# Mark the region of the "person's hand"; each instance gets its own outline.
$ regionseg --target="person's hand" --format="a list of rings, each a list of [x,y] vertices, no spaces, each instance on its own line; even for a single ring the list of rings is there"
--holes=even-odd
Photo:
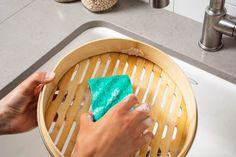
[[[44,84],[45,84],[53,80],[55,76],[55,73],[40,72],[36,72],[24,81],[0,101],[0,134],[5,134],[18,133],[28,131],[32,129],[37,126],[37,102],[40,91]]]
[[[133,94],[127,97],[118,104],[108,111],[101,119],[96,122],[92,122],[92,115],[88,113],[82,115],[80,121],[80,128],[78,136],[76,145],[71,157],[128,157],[132,155],[145,144],[149,144],[153,138],[153,134],[150,132],[144,132],[148,127],[152,125],[153,121],[148,115],[150,111],[150,109],[147,104],[143,104],[138,107],[131,112],[131,108],[138,103],[137,97]]]

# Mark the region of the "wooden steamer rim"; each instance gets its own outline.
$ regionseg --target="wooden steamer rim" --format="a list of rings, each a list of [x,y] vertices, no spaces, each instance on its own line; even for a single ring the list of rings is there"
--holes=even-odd
[[[143,58],[150,61],[159,66],[162,70],[166,72],[179,89],[182,94],[187,110],[187,120],[186,124],[188,125],[187,136],[183,145],[181,149],[178,154],[178,157],[181,157],[186,155],[191,146],[195,136],[197,127],[197,107],[195,99],[192,90],[192,88],[187,78],[184,73],[174,61],[170,57],[160,50],[152,46],[142,42],[136,40],[115,38],[111,38],[107,39],[102,39],[89,42],[83,45],[69,53],[60,60],[55,67],[53,71],[57,74],[55,78],[50,84],[45,85],[39,97],[37,114],[38,118],[38,123],[41,136],[49,152],[54,156],[63,156],[59,149],[55,145],[50,136],[45,124],[45,108],[49,98],[44,95],[50,95],[53,90],[60,80],[68,70],[81,61],[90,57],[110,52],[120,52],[125,53],[131,55],[130,53],[132,49],[138,50],[135,55],[141,56]]]

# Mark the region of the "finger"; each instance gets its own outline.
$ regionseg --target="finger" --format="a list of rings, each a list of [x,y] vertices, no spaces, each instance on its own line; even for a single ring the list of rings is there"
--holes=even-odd
[[[148,144],[149,145],[154,137],[154,135],[150,132],[146,132],[146,133],[139,137],[137,139],[134,146],[135,148],[133,149],[137,150],[144,146],[146,144]]]
[[[80,128],[86,128],[93,123],[93,115],[90,113],[85,113],[81,115],[80,120]]]
[[[55,73],[53,72],[44,72],[38,71],[31,75],[31,76],[21,83],[20,88],[21,86],[23,90],[24,89],[25,92],[29,92],[32,93],[34,89],[35,88],[39,85],[41,84],[45,84],[53,80],[55,76]]]
[[[142,133],[143,134],[144,131],[148,128],[153,125],[154,122],[152,118],[150,117],[147,118],[138,124],[138,125],[135,130],[134,135],[135,137],[139,137]]]
[[[53,72],[45,72],[40,71],[36,72],[33,74],[27,79],[26,80],[27,83],[32,86],[36,86],[40,84],[45,84],[49,82],[54,79],[55,75],[55,73]]]
[[[127,96],[116,106],[118,106],[127,111],[128,111],[136,104],[138,104],[138,99],[136,95],[135,94],[131,94]]]
[[[94,117],[92,112],[88,112],[89,116],[88,114],[88,119],[90,122],[94,122]]]
[[[145,103],[138,106],[138,107],[133,110],[131,114],[132,114],[132,115],[135,120],[135,121],[139,122],[145,120],[148,116],[148,115],[150,112],[150,108],[148,104]]]
[[[42,89],[43,85],[44,84],[41,84],[37,86],[34,90],[34,95],[38,95]]]

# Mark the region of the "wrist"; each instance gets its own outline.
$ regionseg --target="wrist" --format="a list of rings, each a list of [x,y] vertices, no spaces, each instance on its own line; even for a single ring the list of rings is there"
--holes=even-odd
[[[7,111],[4,103],[4,99],[3,99],[1,100],[0,101],[0,135],[3,134],[7,134],[11,133],[10,124],[10,117],[8,113],[7,115]]]
[[[71,156],[72,157],[95,157],[96,155],[96,154],[95,150],[91,147],[81,148],[83,147],[78,146],[78,144],[76,144],[75,147],[74,151]]]

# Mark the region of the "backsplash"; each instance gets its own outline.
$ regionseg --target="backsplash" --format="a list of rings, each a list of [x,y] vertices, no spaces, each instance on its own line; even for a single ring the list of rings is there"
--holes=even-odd
[[[167,10],[172,11],[176,13],[192,19],[198,21],[202,23],[203,21],[205,10],[205,9],[209,4],[210,0],[170,0],[170,5],[166,8]],[[226,0],[226,7],[228,14],[230,14],[236,16],[236,0]]]

